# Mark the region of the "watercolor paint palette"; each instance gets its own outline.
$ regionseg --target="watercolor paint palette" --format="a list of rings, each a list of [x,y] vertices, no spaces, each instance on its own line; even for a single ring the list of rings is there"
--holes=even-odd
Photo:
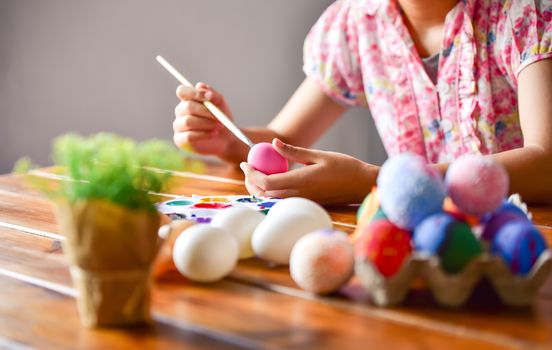
[[[167,201],[156,204],[158,211],[168,216],[173,220],[189,220],[201,223],[209,223],[216,214],[222,210],[234,207],[247,207],[262,212],[266,214],[274,204],[278,202],[281,198],[269,197],[260,197],[245,195],[200,196],[194,195],[191,197],[180,197]]]

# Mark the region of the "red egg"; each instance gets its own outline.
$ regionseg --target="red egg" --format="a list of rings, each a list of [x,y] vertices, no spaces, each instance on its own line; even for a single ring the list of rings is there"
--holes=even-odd
[[[365,227],[355,244],[355,250],[356,256],[371,261],[383,276],[390,277],[399,271],[407,257],[411,254],[412,250],[411,241],[411,236],[409,232],[399,228],[387,220],[383,219],[374,222]]]

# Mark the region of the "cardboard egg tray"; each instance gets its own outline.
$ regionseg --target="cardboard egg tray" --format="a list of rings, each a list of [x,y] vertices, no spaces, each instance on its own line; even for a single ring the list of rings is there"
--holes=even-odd
[[[376,267],[368,259],[357,257],[355,268],[355,272],[364,287],[371,296],[375,304],[379,306],[393,306],[401,303],[405,298],[415,278],[420,277],[425,280],[435,300],[441,305],[449,307],[457,307],[463,305],[469,298],[474,288],[482,278],[487,278],[503,303],[510,306],[519,307],[529,305],[552,271],[552,250],[548,249],[542,253],[526,276],[513,275],[501,259],[490,254],[485,253],[471,261],[462,272],[455,274],[448,274],[441,268],[439,258],[426,256],[415,253],[409,258],[395,275],[388,277],[382,276]]]

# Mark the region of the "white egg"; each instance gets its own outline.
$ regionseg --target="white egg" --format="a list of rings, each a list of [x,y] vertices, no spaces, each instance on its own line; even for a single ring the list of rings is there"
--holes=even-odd
[[[221,279],[230,273],[236,265],[239,252],[238,243],[234,237],[223,230],[219,228],[204,224],[198,224],[187,229],[179,235],[175,242],[173,249],[173,259],[176,266],[180,273],[191,280],[202,282],[212,282]]]
[[[352,276],[354,268],[354,252],[353,247],[345,233],[340,231],[335,231],[331,229],[326,229],[312,232],[300,238],[294,246],[291,253],[290,260],[290,273],[293,280],[303,289],[314,293],[323,294],[334,292],[344,285]]]
[[[242,259],[253,257],[255,254],[252,249],[251,244],[251,237],[256,227],[265,219],[265,215],[250,208],[244,207],[234,207],[220,211],[211,222],[211,226],[222,228],[234,236],[238,242],[239,246],[239,258]]]
[[[283,214],[284,215],[291,212],[296,213],[302,212],[307,213],[313,216],[315,220],[321,224],[325,224],[331,228],[331,219],[328,213],[322,206],[315,202],[311,200],[305,198],[297,197],[290,197],[282,200],[276,203],[270,210],[267,215],[267,217],[278,216]]]
[[[304,212],[300,212],[287,211],[280,214],[267,217],[255,230],[252,237],[252,246],[253,250],[258,257],[268,261],[283,265],[289,264],[289,259],[292,248],[299,238],[306,234],[315,230],[332,227],[330,220],[320,220],[320,217]]]

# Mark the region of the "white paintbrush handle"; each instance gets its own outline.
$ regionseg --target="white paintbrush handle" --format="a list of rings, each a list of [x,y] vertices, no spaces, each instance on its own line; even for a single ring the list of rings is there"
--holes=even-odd
[[[230,131],[239,139],[251,148],[254,144],[218,107],[209,101],[202,102],[208,110]],[[193,87],[193,85],[179,72],[168,62],[161,56],[159,54],[156,58],[158,62],[182,84],[186,86]]]
[[[222,111],[215,105],[211,101],[206,101],[203,103],[208,110],[229,130],[238,138],[247,145],[251,148],[254,144]]]

